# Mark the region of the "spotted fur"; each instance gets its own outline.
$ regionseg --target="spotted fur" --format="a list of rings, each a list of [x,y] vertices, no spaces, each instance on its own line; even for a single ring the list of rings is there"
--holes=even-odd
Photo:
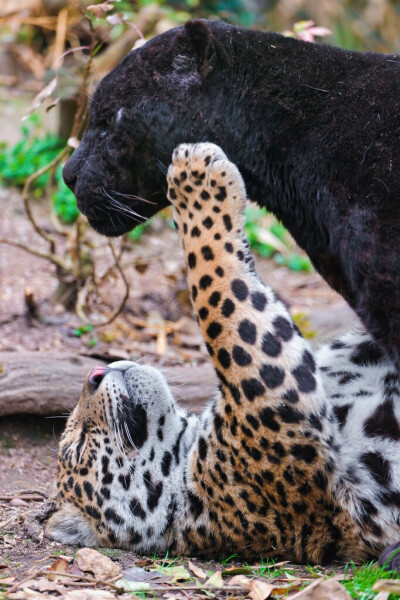
[[[49,521],[48,534],[63,542],[129,547],[141,552],[172,552],[208,556],[231,551],[247,557],[268,556],[297,561],[325,562],[335,558],[358,560],[374,557],[386,546],[400,540],[400,434],[399,379],[393,366],[364,331],[346,335],[315,354],[294,324],[284,304],[258,278],[243,230],[246,192],[238,170],[215,144],[179,145],[168,173],[168,192],[188,266],[188,281],[202,333],[220,382],[220,390],[201,415],[189,414],[176,405],[160,371],[126,361],[111,364],[108,369],[88,377],[79,403],[70,418],[60,445],[58,485],[60,510]]]

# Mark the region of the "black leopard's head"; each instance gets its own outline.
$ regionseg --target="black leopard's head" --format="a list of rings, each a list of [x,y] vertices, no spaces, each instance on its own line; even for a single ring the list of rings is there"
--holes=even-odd
[[[235,28],[216,21],[191,21],[184,26],[173,29],[153,39],[140,48],[130,52],[120,64],[100,82],[90,105],[90,122],[79,147],[64,167],[63,175],[65,182],[75,194],[79,210],[86,216],[94,229],[108,236],[117,236],[132,229],[167,205],[165,182],[166,171],[171,159],[173,149],[182,142],[214,141],[225,147],[222,133],[229,111],[229,103],[223,90],[222,80],[229,77],[229,59],[225,49]]]

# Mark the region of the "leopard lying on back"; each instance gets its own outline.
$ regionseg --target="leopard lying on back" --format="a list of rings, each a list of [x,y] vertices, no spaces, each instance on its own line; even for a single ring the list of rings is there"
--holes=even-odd
[[[46,533],[64,543],[129,547],[138,552],[164,552],[213,556],[232,551],[246,557],[262,555],[297,561],[323,562],[336,558],[359,561],[373,556],[400,539],[400,433],[399,380],[395,370],[366,333],[351,333],[324,347],[315,355],[292,321],[286,307],[257,276],[244,232],[245,188],[239,172],[215,144],[179,145],[168,173],[169,195],[188,266],[188,281],[201,330],[221,385],[218,393],[201,415],[190,414],[176,404],[160,371],[124,360],[90,372],[80,399],[69,419],[60,444],[58,482],[58,510],[50,519]]]

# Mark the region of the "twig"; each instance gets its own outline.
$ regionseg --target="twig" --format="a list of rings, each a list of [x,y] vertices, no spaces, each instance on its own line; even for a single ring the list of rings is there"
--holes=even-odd
[[[119,260],[121,256],[122,252],[117,256],[113,245],[111,241],[108,242],[111,251],[113,255],[115,262],[115,266],[120,275],[125,286],[125,292],[123,297],[119,306],[112,316],[105,322],[101,325],[107,325],[114,321],[119,314],[121,313],[124,308],[129,296],[130,290],[129,284],[126,278],[123,270],[121,267]]]
[[[19,582],[15,583],[7,592],[8,595],[18,589],[22,585],[28,581],[43,576],[47,577],[48,575],[52,575],[52,578],[62,580],[63,577],[77,579],[89,582],[96,585],[102,585],[107,586],[113,589],[119,593],[124,590],[112,583],[106,580],[97,580],[93,577],[85,575],[79,575],[71,573],[61,573],[53,572],[49,570],[39,570],[28,576],[24,578]]]
[[[21,497],[20,495],[15,495],[14,497],[4,496],[0,496],[0,502],[11,502],[13,499],[18,498],[23,500],[27,502],[29,501],[38,502],[43,502],[45,499],[41,496],[26,496],[22,498]]]
[[[0,528],[3,529],[4,529],[10,525],[15,524],[16,524],[22,519],[22,515],[16,514],[18,515],[14,515],[8,519],[4,521],[0,522]]]
[[[107,241],[115,262],[112,268],[116,268],[120,275],[125,287],[125,293],[118,307],[112,315],[107,319],[101,322],[93,324],[96,327],[102,327],[108,325],[114,321],[124,308],[130,293],[130,287],[123,270],[119,262],[122,252],[117,255],[111,241]],[[88,319],[85,314],[83,308],[88,292],[87,288],[89,284],[93,282],[96,287],[95,279],[87,278],[85,285],[79,293],[75,310],[79,317],[84,321],[88,322]]]
[[[135,589],[134,592],[146,592],[150,593],[158,591],[163,591],[164,593],[170,591],[198,590],[222,591],[240,591],[246,588],[239,586],[225,586],[225,585],[221,587],[217,586],[212,586],[204,584],[202,585],[195,585],[169,586],[166,584],[158,587],[152,587],[139,589]]]
[[[45,492],[37,489],[33,489],[29,488],[27,489],[19,490],[15,492],[11,492],[7,494],[4,494],[4,496],[13,498],[14,497],[19,497],[23,495],[32,494],[36,494],[41,496],[46,499],[50,496]]]
[[[49,243],[51,255],[55,254],[55,242],[53,238],[43,231],[41,227],[36,222],[31,211],[30,204],[29,194],[31,186],[36,180],[44,174],[53,169],[58,165],[69,152],[70,150],[69,146],[67,146],[61,150],[55,158],[46,165],[28,177],[25,182],[22,193],[24,205],[28,218],[36,232]]]
[[[7,592],[8,595],[16,590],[22,585],[28,581],[43,576],[47,576],[50,574],[61,581],[63,577],[77,579],[89,582],[92,584],[107,586],[119,593],[121,593],[125,591],[123,587],[118,586],[106,580],[98,580],[93,577],[85,575],[79,575],[71,573],[59,573],[46,570],[40,570],[26,577],[19,582],[15,583]],[[136,592],[143,592],[147,593],[160,592],[192,590],[207,590],[214,591],[218,590],[223,591],[240,591],[246,588],[239,586],[225,586],[221,587],[204,584],[202,585],[192,585],[172,586],[166,585],[139,588],[134,590]]]
[[[14,241],[12,240],[8,240],[4,238],[0,238],[0,243],[6,244],[15,247],[19,248],[33,255],[43,259],[47,260],[53,264],[58,267],[66,270],[70,270],[65,262],[56,255],[52,253],[46,253],[35,250],[27,246],[21,242]]]

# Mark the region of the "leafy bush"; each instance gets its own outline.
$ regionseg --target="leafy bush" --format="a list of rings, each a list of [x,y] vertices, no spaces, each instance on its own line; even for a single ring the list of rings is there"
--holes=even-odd
[[[279,222],[266,213],[264,209],[250,207],[246,209],[246,222],[245,229],[251,248],[260,255],[266,258],[272,258],[279,265],[285,266],[294,271],[300,271],[311,272],[313,268],[309,259],[307,256],[296,251],[293,243],[282,223]]]
[[[52,161],[65,146],[66,142],[63,138],[53,134],[39,134],[42,124],[40,116],[36,112],[27,118],[21,128],[21,140],[14,145],[10,147],[4,142],[0,144],[0,184],[22,187],[28,177]],[[59,218],[66,223],[73,223],[77,218],[79,214],[74,196],[70,190],[66,187],[62,179],[62,168],[59,164],[55,173],[54,189],[51,195],[55,211]],[[50,175],[48,171],[34,182],[34,196],[42,197],[49,182]]]
[[[57,215],[62,221],[68,224],[74,223],[80,214],[77,208],[74,195],[68,187],[64,183],[62,177],[62,167],[60,164],[57,168],[55,175],[56,187],[52,194],[52,199],[54,208]]]

